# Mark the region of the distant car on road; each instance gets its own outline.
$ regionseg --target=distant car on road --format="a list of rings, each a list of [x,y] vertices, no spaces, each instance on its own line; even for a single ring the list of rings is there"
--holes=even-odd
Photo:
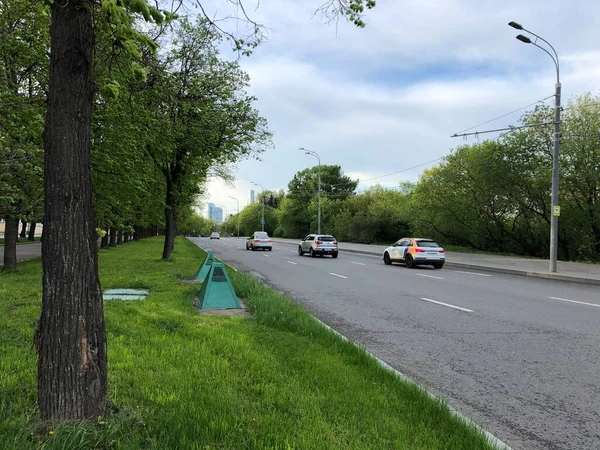
[[[272,240],[266,232],[258,231],[251,235],[246,242],[246,250],[253,250],[260,249],[265,250],[272,251]]]
[[[404,262],[407,268],[412,268],[418,265],[431,265],[436,269],[441,269],[445,262],[445,250],[434,241],[430,239],[418,238],[402,238],[391,246],[385,249],[383,256],[383,260],[386,265],[390,265],[394,262]]]
[[[214,232],[210,235],[210,239],[220,239],[220,233],[218,232]]]
[[[321,256],[326,255],[331,255],[333,259],[338,257],[338,243],[335,237],[331,235],[315,234],[310,234],[301,241],[298,247],[298,255],[303,256],[306,252],[312,257],[319,255]]]

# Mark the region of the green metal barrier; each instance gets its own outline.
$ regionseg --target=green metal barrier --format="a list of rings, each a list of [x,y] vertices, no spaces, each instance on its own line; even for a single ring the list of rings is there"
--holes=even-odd
[[[234,290],[223,263],[213,262],[197,296],[201,309],[237,309],[241,308],[238,298]]]
[[[196,280],[200,280],[204,281],[206,277],[209,272],[212,265],[214,264],[215,260],[214,256],[212,251],[209,251],[204,261],[197,274],[196,279]]]

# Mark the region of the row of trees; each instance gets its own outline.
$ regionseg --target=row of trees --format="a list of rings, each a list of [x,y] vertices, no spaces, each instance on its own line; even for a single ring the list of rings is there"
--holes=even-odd
[[[16,230],[19,219],[44,221],[42,261],[43,271],[42,310],[34,338],[38,355],[38,402],[42,419],[81,419],[105,416],[107,400],[107,359],[103,307],[98,271],[98,229],[108,228],[110,235],[153,235],[162,227],[166,233],[162,259],[169,259],[180,220],[186,215],[209,174],[226,174],[229,163],[260,153],[271,140],[264,121],[253,107],[254,98],[246,94],[248,79],[236,63],[221,60],[217,50],[222,33],[230,37],[236,50],[248,56],[260,41],[262,28],[247,17],[241,0],[233,0],[250,26],[248,39],[224,32],[215,21],[178,19],[175,12],[185,6],[186,1],[110,0],[80,0],[58,1],[0,0],[0,214],[7,220],[5,255],[11,255],[3,269],[16,269]],[[356,25],[363,28],[362,12],[376,4],[373,0],[328,0],[320,11],[327,17],[344,16]]]
[[[553,110],[542,106],[525,114],[521,120],[531,128],[510,131],[496,139],[459,147],[445,158],[442,163],[424,172],[417,183],[405,183],[393,189],[385,189],[378,186],[356,194],[357,181],[344,176],[340,166],[322,166],[322,231],[333,234],[341,241],[368,243],[391,243],[403,236],[416,235],[432,237],[445,245],[463,246],[486,251],[503,252],[546,258],[549,254],[550,198],[553,136],[551,126],[537,126],[552,121]],[[585,94],[571,101],[565,110],[562,120],[559,249],[559,257],[564,260],[585,260],[600,261],[600,97]],[[287,192],[265,192],[265,230],[276,236],[299,238],[316,230],[317,204],[316,198],[318,167],[299,171],[289,184]],[[244,209],[241,213],[230,220],[229,231],[238,225],[246,236],[260,227],[261,204],[257,203]]]

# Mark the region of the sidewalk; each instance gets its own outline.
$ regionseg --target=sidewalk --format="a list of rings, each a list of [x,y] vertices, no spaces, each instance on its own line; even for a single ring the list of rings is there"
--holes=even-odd
[[[17,261],[20,262],[41,257],[41,245],[40,241],[35,243],[17,245]],[[0,266],[3,266],[4,256],[4,246],[0,244]]]
[[[600,264],[589,264],[570,262],[558,262],[558,273],[552,273],[548,272],[549,260],[479,254],[451,252],[446,252],[446,267],[460,268],[525,276],[596,285],[600,285]],[[386,246],[349,243],[339,242],[339,251],[382,256]],[[274,242],[293,245],[298,245],[299,239],[272,238]]]

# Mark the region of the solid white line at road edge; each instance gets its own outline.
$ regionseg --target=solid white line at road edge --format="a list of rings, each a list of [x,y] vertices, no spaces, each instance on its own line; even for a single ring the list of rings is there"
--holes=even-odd
[[[289,261],[285,261],[288,263],[295,265],[297,265],[297,263],[295,262]]]
[[[600,304],[596,304],[578,301],[561,298],[555,297],[549,297],[547,298],[552,299],[567,302],[578,304],[586,305],[591,306],[600,307]]]
[[[474,275],[479,276],[488,277],[492,277],[493,275],[477,273],[473,272],[461,271],[455,270],[455,272],[466,274]]]
[[[421,300],[433,303],[452,308],[466,312],[473,312],[473,310],[468,309],[453,305],[441,302],[426,298],[421,298]]]
[[[439,277],[430,275],[422,274],[416,274],[416,275],[424,277],[427,277],[435,279],[444,280],[444,278]]]
[[[353,264],[365,266],[366,264],[358,262],[356,262],[352,261],[351,263]]]
[[[348,277],[334,273],[329,273],[330,275],[345,279],[349,278]]]

